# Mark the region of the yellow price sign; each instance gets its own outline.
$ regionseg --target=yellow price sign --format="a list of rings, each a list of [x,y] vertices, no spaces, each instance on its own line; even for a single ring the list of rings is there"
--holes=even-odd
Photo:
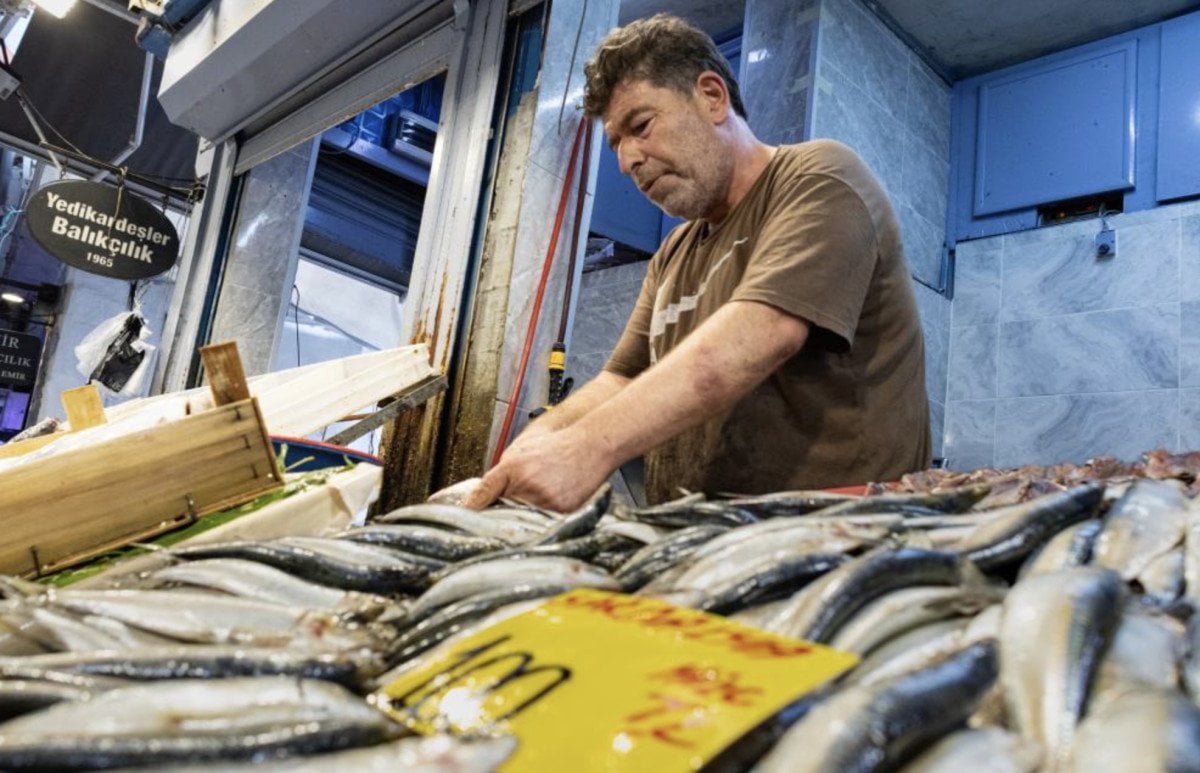
[[[374,695],[372,701],[417,732],[449,731],[454,733],[505,732],[517,736],[519,747],[505,767],[509,770],[623,771],[628,770],[696,770],[745,733],[800,696],[854,665],[858,657],[811,643],[785,638],[655,599],[591,590],[578,590],[548,600],[539,607],[442,646]]]

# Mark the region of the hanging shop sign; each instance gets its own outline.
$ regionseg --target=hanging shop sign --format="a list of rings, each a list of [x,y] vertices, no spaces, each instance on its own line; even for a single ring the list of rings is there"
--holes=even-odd
[[[697,770],[737,739],[799,697],[854,665],[858,657],[815,644],[783,637],[655,599],[579,589],[456,641],[397,674],[370,701],[418,733],[448,732],[470,736],[510,733],[519,741],[504,770],[638,771],[647,770]]]
[[[41,340],[36,336],[4,330],[0,329],[0,388],[6,388],[27,391],[34,385],[39,365],[41,348]]]
[[[48,184],[36,191],[26,207],[27,224],[33,236],[44,249],[68,265],[96,274],[124,280],[145,279],[165,272],[175,264],[179,250],[179,237],[172,223],[154,204],[132,193],[124,187],[88,181],[67,180]]]

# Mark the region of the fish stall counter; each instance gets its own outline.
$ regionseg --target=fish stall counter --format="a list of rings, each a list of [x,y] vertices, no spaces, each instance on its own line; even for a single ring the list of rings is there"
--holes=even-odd
[[[0,669],[0,770],[146,768],[165,769],[367,770],[426,765],[452,769],[867,771],[1200,770],[1200,615],[1200,509],[1194,499],[1200,457],[1155,452],[1136,462],[961,472],[926,471],[864,493],[790,492],[719,500],[692,496],[646,509],[622,506],[603,488],[576,513],[558,514],[505,505],[478,513],[444,501],[410,505],[326,537],[218,540],[169,551],[169,565],[126,576],[119,589],[49,589],[7,578]]]

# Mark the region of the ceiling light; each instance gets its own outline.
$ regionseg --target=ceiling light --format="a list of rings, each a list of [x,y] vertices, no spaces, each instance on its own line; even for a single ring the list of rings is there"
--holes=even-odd
[[[2,300],[11,303],[25,303],[25,298],[18,294],[9,292],[0,293],[0,300]]]
[[[76,0],[33,0],[35,5],[58,18],[63,18],[66,13],[74,6]]]

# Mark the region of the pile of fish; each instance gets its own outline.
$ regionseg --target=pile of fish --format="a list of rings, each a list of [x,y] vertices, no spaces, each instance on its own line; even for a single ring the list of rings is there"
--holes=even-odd
[[[569,589],[592,588],[649,596],[721,615],[778,634],[827,644],[860,655],[857,667],[777,713],[713,760],[710,770],[817,771],[1061,771],[1200,770],[1200,509],[1178,480],[1081,481],[1027,501],[996,507],[986,485],[861,497],[817,491],[709,500],[697,495],[639,510],[612,504],[607,486],[576,512],[562,516],[512,504],[477,512],[439,501],[404,507],[339,535],[194,545],[172,549],[162,567],[105,589],[56,589],[11,578],[0,579],[0,770],[59,770],[136,767],[231,770],[242,764],[281,770],[494,770],[515,748],[512,738],[414,737],[362,698],[425,660],[439,647]]]

